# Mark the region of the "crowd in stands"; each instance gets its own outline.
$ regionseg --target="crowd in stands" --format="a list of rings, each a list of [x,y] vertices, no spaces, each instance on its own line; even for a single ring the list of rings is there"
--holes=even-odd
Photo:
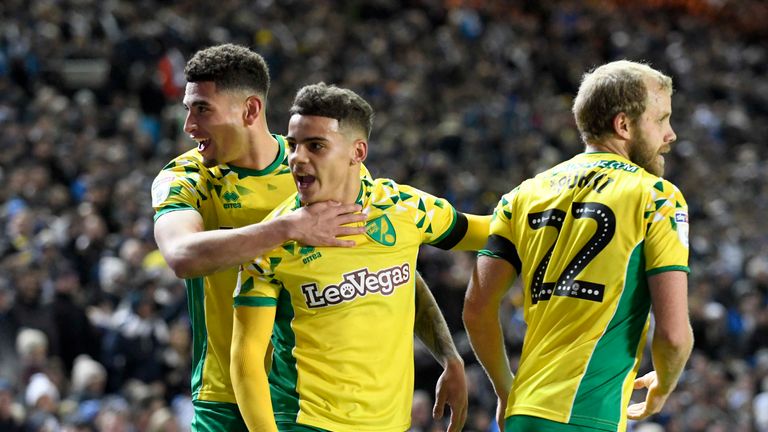
[[[190,340],[184,284],[166,267],[153,240],[153,214],[149,190],[153,178],[166,162],[195,144],[183,132],[184,61],[197,49],[226,41],[248,45],[267,58],[273,81],[267,109],[272,133],[285,132],[291,99],[301,85],[321,81],[351,88],[367,98],[377,112],[367,164],[374,176],[393,178],[449,199],[461,211],[488,214],[501,196],[523,180],[583,149],[569,109],[582,74],[598,64],[621,58],[646,61],[675,79],[672,122],[679,139],[667,157],[667,177],[683,191],[690,206],[691,238],[690,313],[696,341],[691,361],[662,413],[629,427],[631,431],[768,432],[768,97],[768,33],[764,24],[768,6],[759,0],[659,1],[561,0],[544,2],[461,0],[236,1],[3,0],[0,4],[0,363],[0,431],[185,431],[190,426]],[[475,361],[461,325],[461,307],[474,255],[423,248],[418,265],[444,311],[465,362],[471,395],[467,431],[494,432],[495,398],[485,375]],[[417,349],[413,431],[445,430],[445,422],[431,420],[431,404],[439,366],[421,346]],[[509,294],[502,317],[513,366],[518,359],[523,332],[520,286]],[[648,352],[642,370],[650,369]]]

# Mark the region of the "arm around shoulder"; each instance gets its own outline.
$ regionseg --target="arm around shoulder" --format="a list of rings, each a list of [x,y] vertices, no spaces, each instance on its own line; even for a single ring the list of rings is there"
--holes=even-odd
[[[452,250],[468,250],[475,251],[481,249],[485,244],[489,235],[491,215],[477,215],[465,213],[463,215],[467,219],[467,229],[464,236],[456,245]]]
[[[291,220],[275,219],[268,222],[257,223],[234,229],[221,229],[205,230],[202,216],[196,210],[180,210],[163,214],[155,221],[154,234],[160,251],[173,271],[181,278],[189,278],[202,276],[228,268],[235,267],[277,247],[286,241],[290,240]]]

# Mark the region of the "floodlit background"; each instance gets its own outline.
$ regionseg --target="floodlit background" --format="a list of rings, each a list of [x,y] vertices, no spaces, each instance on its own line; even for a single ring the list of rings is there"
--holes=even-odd
[[[642,424],[629,425],[634,431],[768,431],[768,29],[768,3],[760,0],[535,1],[431,0],[315,1],[3,0],[0,4],[0,364],[0,430],[57,430],[163,431],[188,430],[192,406],[189,399],[190,350],[184,286],[164,265],[152,238],[151,180],[166,162],[195,144],[181,131],[184,62],[197,49],[226,41],[249,45],[268,60],[273,82],[267,111],[272,132],[285,132],[289,105],[298,87],[321,80],[352,88],[369,100],[377,113],[367,165],[376,177],[389,177],[449,199],[461,211],[488,214],[502,194],[530,176],[582,150],[569,108],[582,74],[598,64],[621,58],[646,61],[675,78],[672,123],[679,139],[667,159],[667,177],[683,191],[690,205],[691,235],[690,308],[697,346],[680,384],[661,414]],[[474,361],[459,316],[473,255],[424,249],[418,266],[435,292],[467,364],[471,405],[466,430],[492,432],[495,398],[485,375]],[[417,351],[413,430],[444,430],[444,423],[430,420],[434,383],[441,370],[424,350]],[[503,314],[511,358],[516,362],[524,329],[519,309],[521,290],[514,288]]]

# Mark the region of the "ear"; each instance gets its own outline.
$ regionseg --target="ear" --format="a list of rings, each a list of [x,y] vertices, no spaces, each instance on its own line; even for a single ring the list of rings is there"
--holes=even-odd
[[[623,112],[619,112],[613,119],[612,126],[613,124],[614,133],[624,140],[628,140],[631,139],[632,133],[632,123],[629,117]]]
[[[263,101],[259,96],[255,95],[251,95],[246,99],[245,104],[245,110],[243,113],[243,120],[247,126],[253,125],[262,113],[263,111]]]
[[[353,152],[352,159],[350,165],[361,163],[365,160],[367,156],[368,146],[367,141],[362,139],[357,139],[353,144]]]

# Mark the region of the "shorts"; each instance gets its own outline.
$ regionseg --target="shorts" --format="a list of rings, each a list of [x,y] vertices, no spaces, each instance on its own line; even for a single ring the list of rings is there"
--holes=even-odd
[[[223,402],[201,401],[193,401],[194,410],[194,414],[191,426],[191,432],[248,432],[248,429],[236,404]]]
[[[536,417],[524,415],[513,415],[505,419],[505,432],[592,432],[598,430],[606,430],[602,428],[599,429],[576,425],[567,424]]]
[[[318,428],[310,426],[298,424],[297,423],[279,422],[277,425],[279,431],[282,432],[330,432],[323,429]]]

